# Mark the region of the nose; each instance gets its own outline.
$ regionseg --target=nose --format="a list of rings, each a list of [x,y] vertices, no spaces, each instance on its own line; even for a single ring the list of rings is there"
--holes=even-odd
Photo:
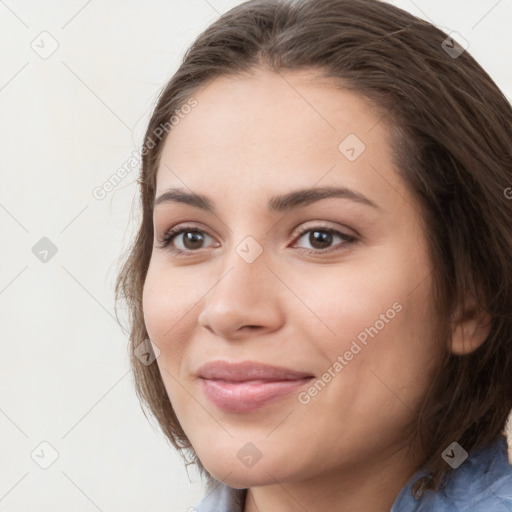
[[[239,340],[247,336],[259,335],[277,330],[283,323],[284,315],[282,309],[284,302],[280,296],[286,288],[275,275],[275,270],[271,271],[267,265],[269,263],[264,250],[253,262],[248,262],[233,249],[232,253],[227,257],[223,265],[218,267],[222,270],[212,280],[211,288],[203,300],[203,307],[198,317],[198,324],[219,337],[232,340]]]

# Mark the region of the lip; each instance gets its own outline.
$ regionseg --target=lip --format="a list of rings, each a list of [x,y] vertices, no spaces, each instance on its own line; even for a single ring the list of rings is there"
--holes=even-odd
[[[231,363],[219,360],[207,363],[199,368],[197,375],[203,379],[218,380],[224,380],[234,382],[242,382],[252,380],[268,380],[272,381],[283,380],[295,380],[314,376],[310,373],[298,371],[283,367],[270,365],[262,363],[250,361],[245,361],[238,363]]]
[[[314,378],[313,374],[251,361],[246,361],[239,363],[230,363],[223,361],[213,361],[202,366],[197,373],[200,381],[202,391],[206,397],[220,409],[227,412],[247,412],[259,409],[282,398],[310,382]]]

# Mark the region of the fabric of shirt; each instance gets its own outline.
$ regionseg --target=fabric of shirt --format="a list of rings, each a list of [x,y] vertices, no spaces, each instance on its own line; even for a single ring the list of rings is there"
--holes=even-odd
[[[436,492],[428,491],[419,499],[414,498],[411,491],[414,484],[419,478],[428,474],[425,470],[418,470],[400,491],[389,512],[512,512],[512,468],[508,460],[508,447],[506,438],[502,437],[490,446],[470,453],[466,460],[450,473],[445,486]],[[202,499],[191,511],[195,512],[244,512],[247,489],[234,489],[216,480],[209,487]]]

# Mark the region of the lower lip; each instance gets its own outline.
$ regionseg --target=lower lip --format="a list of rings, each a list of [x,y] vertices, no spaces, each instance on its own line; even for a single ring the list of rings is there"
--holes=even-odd
[[[309,383],[314,377],[302,378],[304,379],[276,381],[265,381],[259,380],[240,382],[230,382],[222,380],[218,380],[200,379],[202,390],[206,397],[215,404],[218,408],[227,412],[249,412],[263,407],[295,391]]]

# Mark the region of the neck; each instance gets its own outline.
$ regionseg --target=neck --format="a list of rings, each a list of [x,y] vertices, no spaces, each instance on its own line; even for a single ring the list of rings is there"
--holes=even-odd
[[[392,454],[371,460],[369,465],[358,467],[345,468],[323,473],[307,480],[279,482],[275,484],[248,488],[244,512],[295,512],[299,511],[320,512],[327,510],[335,510],[339,512],[389,512],[398,494],[418,468],[419,459],[411,460],[406,451],[405,447]]]

